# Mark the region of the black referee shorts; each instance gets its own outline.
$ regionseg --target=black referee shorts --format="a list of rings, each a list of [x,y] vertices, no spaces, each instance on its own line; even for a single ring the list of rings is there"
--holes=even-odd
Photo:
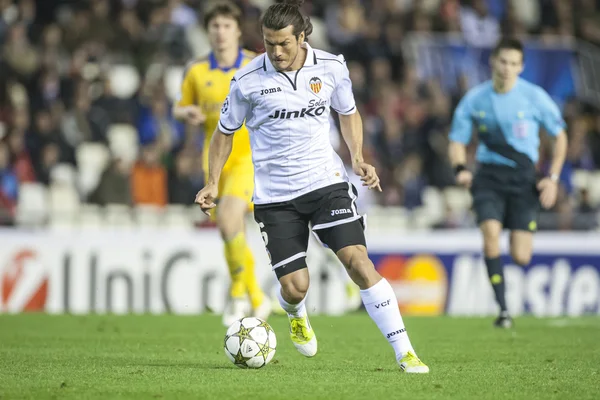
[[[482,164],[475,175],[471,190],[473,201],[473,207],[477,217],[477,224],[490,219],[500,221],[505,229],[512,230],[521,230],[533,232],[537,229],[537,221],[540,209],[539,192],[536,186],[537,180],[534,172],[529,173],[507,166],[488,164]]]
[[[361,245],[366,246],[363,217],[358,214],[355,203],[357,196],[356,188],[349,183],[338,183],[308,193],[289,201],[254,206],[254,217],[260,228],[271,262],[272,267],[278,278],[295,271],[306,267],[306,253],[308,246],[310,231],[310,224],[317,239],[336,253],[342,248],[353,245]]]

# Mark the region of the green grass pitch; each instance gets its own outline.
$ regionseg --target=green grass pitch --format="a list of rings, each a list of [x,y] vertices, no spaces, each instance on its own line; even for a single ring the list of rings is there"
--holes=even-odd
[[[31,314],[0,317],[0,399],[307,399],[578,399],[600,399],[600,318],[552,319],[517,318],[515,331],[494,330],[491,318],[406,318],[407,328],[419,355],[432,368],[429,375],[403,375],[396,366],[392,350],[365,312],[340,317],[312,317],[311,321],[319,338],[319,354],[308,360],[296,351],[288,337],[287,319],[275,316],[269,321],[277,333],[278,347],[273,363],[259,370],[241,370],[229,363],[222,350],[224,331],[218,316],[54,316]]]

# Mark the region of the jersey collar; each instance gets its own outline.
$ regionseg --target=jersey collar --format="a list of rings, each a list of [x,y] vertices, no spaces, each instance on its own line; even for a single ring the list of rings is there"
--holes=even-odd
[[[214,54],[214,52],[210,52],[209,57],[210,68],[211,70],[215,69],[219,69],[224,72],[228,72],[232,69],[239,69],[241,66],[244,57],[242,49],[240,47],[239,51],[238,56],[233,66],[227,67],[219,67],[218,63]]]
[[[317,64],[317,58],[313,48],[305,41],[301,46],[307,50],[307,56],[302,68],[309,66],[313,66]],[[269,59],[267,54],[265,52],[263,59],[263,71],[276,71],[275,67],[274,67]]]

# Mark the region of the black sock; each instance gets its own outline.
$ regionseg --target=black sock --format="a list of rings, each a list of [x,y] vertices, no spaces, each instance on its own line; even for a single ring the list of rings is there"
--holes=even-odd
[[[496,300],[500,307],[500,311],[503,312],[507,311],[505,296],[505,287],[503,270],[503,266],[500,257],[496,257],[494,258],[485,258],[485,262],[492,287],[494,291]]]

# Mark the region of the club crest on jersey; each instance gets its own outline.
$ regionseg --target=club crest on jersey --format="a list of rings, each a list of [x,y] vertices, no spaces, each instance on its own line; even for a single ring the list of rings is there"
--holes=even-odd
[[[221,113],[225,114],[228,111],[229,107],[229,96],[228,96],[223,103],[222,107],[221,108]]]
[[[314,77],[310,79],[309,84],[312,91],[316,94],[318,94],[320,91],[322,87],[322,82],[318,77]]]

